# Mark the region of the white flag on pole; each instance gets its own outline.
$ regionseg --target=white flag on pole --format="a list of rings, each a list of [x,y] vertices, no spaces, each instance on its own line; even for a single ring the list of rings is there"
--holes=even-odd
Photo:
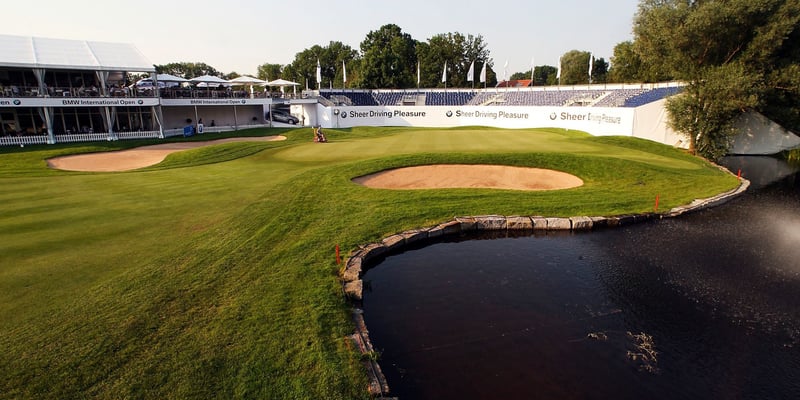
[[[487,66],[488,62],[484,62],[482,69],[480,73],[480,81],[481,83],[485,83],[486,82],[486,78]]]
[[[442,77],[442,82],[445,83],[446,83],[447,77],[447,61],[445,61]]]
[[[418,60],[417,73],[417,86],[419,87],[421,79],[420,67],[420,63]]]
[[[559,63],[557,71],[556,79],[559,80],[560,80],[561,74],[561,59],[559,59]]]
[[[504,68],[503,79],[505,81],[507,81],[507,75],[508,59],[507,59],[504,64]]]
[[[593,65],[593,58],[591,53],[589,53],[589,68],[588,72],[590,80],[591,80]]]
[[[472,62],[467,74],[467,81],[469,82],[473,82],[474,80],[474,61]]]
[[[531,86],[533,86],[534,78],[534,71],[535,67],[534,58],[532,55],[531,62]]]
[[[346,85],[347,80],[346,65],[344,59],[343,62],[343,83],[345,83]]]
[[[321,68],[319,58],[317,61],[316,73],[316,77],[318,84],[318,89],[321,88],[321,80],[322,82],[321,73]]]

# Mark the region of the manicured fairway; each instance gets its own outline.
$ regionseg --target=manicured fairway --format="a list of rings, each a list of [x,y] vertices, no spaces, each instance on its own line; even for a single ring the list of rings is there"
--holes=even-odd
[[[336,243],[346,251],[401,230],[430,225],[460,215],[611,215],[652,210],[656,194],[663,210],[736,187],[736,178],[680,151],[646,141],[623,138],[599,138],[561,130],[503,130],[487,128],[433,129],[367,128],[326,132],[330,143],[311,143],[311,130],[266,129],[238,132],[249,135],[287,135],[285,142],[230,143],[173,154],[159,165],[122,174],[49,171],[43,159],[56,155],[123,148],[152,141],[0,148],[0,360],[0,398],[99,398],[208,399],[212,398],[339,399],[366,398],[366,382],[357,357],[344,338],[353,330],[338,281],[334,253]],[[580,188],[552,192],[529,192],[480,189],[401,191],[370,189],[351,183],[350,178],[394,167],[433,163],[499,164],[557,169],[577,175],[586,183]],[[222,137],[231,135],[203,135],[202,140]]]

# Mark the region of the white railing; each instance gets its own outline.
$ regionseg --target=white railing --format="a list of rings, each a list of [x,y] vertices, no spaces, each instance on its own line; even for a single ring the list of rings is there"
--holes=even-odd
[[[117,140],[140,139],[155,139],[159,138],[159,131],[136,131],[132,132],[115,132],[112,137],[107,133],[73,134],[63,134],[55,135],[55,143],[68,143]],[[0,146],[16,146],[21,145],[44,144],[48,144],[48,137],[44,135],[39,135],[35,136],[14,136],[0,137]],[[245,129],[269,127],[269,124],[256,124],[252,125],[241,125],[237,127],[233,126],[224,126],[204,127],[203,133],[213,133],[228,132]],[[164,138],[183,136],[183,128],[177,128],[164,130]]]
[[[82,134],[75,134],[59,135],[55,135],[55,142],[58,143],[88,142],[95,141],[112,140],[107,133],[86,133]]]
[[[131,132],[115,132],[117,139],[140,139],[159,138],[159,131],[133,131]]]
[[[0,146],[24,145],[43,144],[47,144],[47,136],[43,136],[18,136],[0,137]]]

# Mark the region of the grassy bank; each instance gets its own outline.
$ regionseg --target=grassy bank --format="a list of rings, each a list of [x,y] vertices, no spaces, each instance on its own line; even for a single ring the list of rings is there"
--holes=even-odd
[[[662,210],[733,188],[737,180],[708,164],[672,148],[630,138],[599,138],[561,130],[505,130],[485,128],[433,129],[365,128],[326,132],[331,143],[311,144],[311,130],[258,130],[243,132],[252,135],[286,134],[285,142],[232,143],[173,154],[157,166],[125,173],[85,173],[48,170],[44,159],[55,155],[117,149],[143,144],[131,142],[0,148],[0,347],[0,398],[302,398],[349,399],[366,397],[366,382],[357,359],[344,338],[352,328],[336,274],[334,247],[338,243],[345,251],[405,229],[430,225],[460,215],[499,214],[563,216],[616,214],[650,211],[658,194]],[[501,164],[552,168],[572,173],[584,179],[585,186],[564,191],[534,192],[476,189],[401,191],[367,189],[349,182],[352,177],[393,167],[444,162]]]

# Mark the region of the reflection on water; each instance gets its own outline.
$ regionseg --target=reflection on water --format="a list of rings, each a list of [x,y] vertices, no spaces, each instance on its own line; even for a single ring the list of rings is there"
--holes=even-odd
[[[450,241],[390,257],[366,274],[365,317],[375,346],[382,350],[381,363],[394,394],[407,399],[442,398],[659,398],[800,398],[800,259],[800,194],[797,176],[780,172],[771,185],[762,177],[746,195],[721,207],[673,219],[581,234],[557,233],[520,238]],[[752,180],[756,172],[742,168],[744,175]]]

